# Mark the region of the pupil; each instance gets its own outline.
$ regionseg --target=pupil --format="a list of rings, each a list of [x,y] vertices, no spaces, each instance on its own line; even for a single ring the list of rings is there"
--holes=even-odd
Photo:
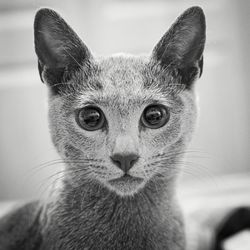
[[[155,108],[151,108],[146,114],[146,118],[149,123],[153,125],[156,124],[157,124],[161,121],[162,117],[162,115],[161,111]]]
[[[98,112],[95,110],[86,110],[83,115],[84,118],[83,119],[84,121],[87,125],[92,127],[97,125],[100,119],[100,115],[99,112]]]

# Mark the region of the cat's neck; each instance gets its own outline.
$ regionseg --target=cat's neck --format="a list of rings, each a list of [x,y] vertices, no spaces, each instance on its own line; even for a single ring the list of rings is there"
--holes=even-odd
[[[149,183],[146,188],[133,196],[121,197],[96,183],[87,183],[82,185],[78,190],[66,181],[65,182],[57,201],[52,210],[48,213],[49,219],[49,224],[47,227],[47,241],[51,244],[57,242],[56,250],[59,249],[69,243],[76,246],[89,247],[92,249],[133,249],[151,249],[170,249],[184,249],[178,247],[183,246],[183,229],[181,217],[175,201],[173,189],[174,183],[168,183],[168,188],[164,182],[157,183],[157,187],[154,183]],[[132,244],[131,248],[125,244]],[[175,245],[177,240],[179,243]]]

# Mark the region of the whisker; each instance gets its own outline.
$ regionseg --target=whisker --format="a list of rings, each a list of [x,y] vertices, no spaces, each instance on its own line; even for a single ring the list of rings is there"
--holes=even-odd
[[[39,165],[32,168],[31,167],[30,173],[31,175],[35,174],[36,171],[39,171],[52,166],[59,164],[83,164],[97,162],[101,162],[102,160],[90,158],[86,158],[84,159],[75,160],[71,160],[57,159],[53,160],[40,164]]]
[[[82,172],[84,172],[85,177],[92,171],[85,169],[78,168],[80,169],[64,169],[53,174],[49,176],[42,180],[42,182],[38,187],[38,191],[43,189],[43,187],[45,187],[42,193],[43,194],[53,185],[57,182],[64,179],[66,176],[66,174],[76,174]],[[79,175],[75,175],[75,177],[80,178]],[[83,178],[82,175],[81,178]]]

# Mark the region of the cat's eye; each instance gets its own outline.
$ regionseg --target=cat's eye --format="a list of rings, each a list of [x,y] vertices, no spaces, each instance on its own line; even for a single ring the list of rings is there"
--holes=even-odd
[[[105,120],[105,118],[103,112],[97,107],[92,106],[88,106],[83,108],[78,111],[76,116],[76,120],[79,126],[84,129],[90,131],[92,131],[100,129],[104,126]]]
[[[152,129],[156,129],[161,127],[165,125],[168,121],[170,117],[169,111],[168,110],[165,106],[161,105],[151,105],[147,107],[146,107],[142,114],[141,121],[144,126]]]

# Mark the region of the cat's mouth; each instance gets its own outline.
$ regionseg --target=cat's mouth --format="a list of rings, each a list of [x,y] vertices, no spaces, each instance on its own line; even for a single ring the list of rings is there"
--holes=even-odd
[[[125,194],[131,194],[136,192],[142,184],[143,182],[143,178],[137,177],[132,176],[128,174],[126,174],[122,176],[121,177],[110,180],[109,179],[109,183],[112,187],[114,189],[120,193]]]
[[[123,183],[140,183],[144,180],[142,178],[138,177],[134,177],[128,174],[124,174],[124,175],[118,178],[113,179],[108,182],[116,184],[118,183],[122,184]]]

